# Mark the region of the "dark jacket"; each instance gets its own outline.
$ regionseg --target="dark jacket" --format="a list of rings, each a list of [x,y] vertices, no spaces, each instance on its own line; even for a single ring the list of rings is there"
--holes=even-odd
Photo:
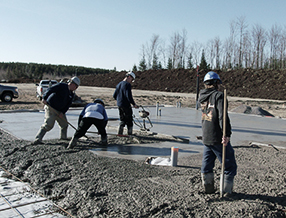
[[[68,89],[68,84],[64,83],[59,83],[55,85],[47,89],[47,90],[43,95],[43,99],[46,100],[49,105],[56,110],[61,112],[64,114],[66,113],[72,103],[73,97],[74,99],[74,93]]]
[[[135,105],[135,103],[132,96],[131,88],[131,84],[125,81],[121,81],[121,82],[117,84],[116,89],[113,95],[113,97],[116,101],[117,99],[117,106],[119,107],[123,107],[127,108],[130,107],[130,104]]]
[[[223,92],[221,92],[213,88],[209,89],[205,89],[200,91],[200,96],[198,101],[200,102],[202,110],[202,125],[203,143],[206,145],[214,145],[221,144],[223,133],[223,114],[224,96]],[[227,113],[226,120],[226,136],[229,137],[231,136],[231,127],[229,118]]]

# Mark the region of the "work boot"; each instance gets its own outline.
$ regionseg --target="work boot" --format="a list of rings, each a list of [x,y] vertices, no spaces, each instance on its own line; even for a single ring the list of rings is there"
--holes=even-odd
[[[223,189],[224,193],[228,194],[226,195],[230,195],[232,194],[233,186],[234,176],[226,175],[224,175],[224,187]]]
[[[108,145],[107,138],[107,136],[101,136],[101,141],[99,142],[103,145]]]
[[[67,127],[65,128],[61,128],[60,135],[60,140],[67,140],[68,139],[67,136]]]
[[[118,133],[118,135],[123,135],[124,126],[119,126]]]
[[[201,175],[202,179],[202,183],[205,190],[206,195],[207,194],[211,194],[215,192],[214,181],[214,173],[202,173]]]
[[[133,129],[133,127],[128,127],[128,135],[132,135]]]
[[[69,143],[69,144],[67,148],[68,149],[72,149],[77,145],[78,139],[79,138],[75,138],[74,135]]]
[[[43,144],[44,144],[42,141],[43,138],[47,131],[41,128],[40,128],[35,138],[35,139],[32,144],[34,145]]]

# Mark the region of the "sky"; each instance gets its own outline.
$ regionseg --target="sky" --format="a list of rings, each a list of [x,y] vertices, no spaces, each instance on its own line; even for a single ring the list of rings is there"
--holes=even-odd
[[[173,33],[181,33],[184,29],[187,33],[187,45],[196,42],[206,44],[208,40],[218,37],[224,41],[230,34],[230,22],[244,16],[249,27],[258,24],[269,31],[273,25],[286,26],[286,0],[280,0],[0,0],[0,62],[11,62],[36,63],[79,66],[96,68],[124,70],[131,70],[134,65],[138,65],[142,57],[142,46],[149,42],[153,35],[158,35],[167,45]]]

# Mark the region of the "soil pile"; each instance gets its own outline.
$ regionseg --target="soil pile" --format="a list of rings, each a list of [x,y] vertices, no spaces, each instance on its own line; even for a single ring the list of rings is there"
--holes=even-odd
[[[256,70],[245,69],[241,70],[234,70],[225,72],[217,71],[223,83],[223,88],[226,88],[229,96],[243,97],[278,100],[286,100],[286,71],[272,70]],[[173,70],[151,70],[140,72],[136,72],[136,80],[132,85],[133,89],[148,90],[173,92],[192,93],[196,93],[196,87],[197,73],[193,69],[193,71],[181,69],[177,69]],[[113,72],[108,74],[86,75],[79,76],[82,85],[88,86],[105,87],[113,88],[123,79],[126,72]],[[203,89],[203,77],[208,72],[200,71],[199,74],[199,79],[200,83],[199,89]]]

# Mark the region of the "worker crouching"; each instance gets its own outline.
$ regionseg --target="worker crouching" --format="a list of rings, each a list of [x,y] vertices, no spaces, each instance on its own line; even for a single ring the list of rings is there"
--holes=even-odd
[[[102,145],[106,145],[108,144],[107,139],[106,126],[108,122],[108,119],[106,111],[104,102],[100,99],[95,99],[94,103],[90,103],[84,108],[79,116],[78,123],[78,127],[67,148],[70,149],[74,148],[77,144],[79,138],[85,135],[87,131],[90,127],[91,125],[95,125],[98,131],[98,132],[101,136],[101,143]]]

